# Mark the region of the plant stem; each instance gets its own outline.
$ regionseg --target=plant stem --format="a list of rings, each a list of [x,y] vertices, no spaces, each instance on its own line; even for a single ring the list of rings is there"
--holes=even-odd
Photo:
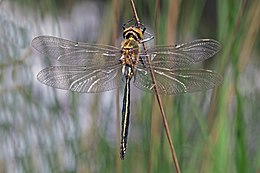
[[[163,120],[164,125],[166,132],[167,138],[170,146],[171,152],[173,159],[175,168],[177,172],[177,173],[181,173],[176,154],[172,141],[170,134],[170,133],[167,121],[162,104],[161,98],[158,92],[156,79],[155,78],[154,72],[152,67],[151,64],[150,58],[148,56],[148,63],[150,70],[151,76],[153,83],[153,88],[156,95],[156,96],[160,110]],[[137,26],[140,26],[140,22],[137,14],[133,0],[130,0],[130,3],[132,7],[134,15],[135,21],[136,19]],[[144,43],[142,43],[144,50],[145,54],[147,54],[147,49]]]

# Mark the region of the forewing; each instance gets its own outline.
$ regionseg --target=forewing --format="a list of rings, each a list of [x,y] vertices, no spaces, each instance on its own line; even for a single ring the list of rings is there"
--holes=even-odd
[[[203,61],[211,57],[217,53],[220,49],[220,43],[212,39],[199,39],[201,40],[196,40],[191,42],[173,46],[156,46],[149,49],[148,49],[147,53],[151,59],[151,65],[154,67],[158,67],[172,69],[181,68],[189,66],[191,64]],[[147,55],[141,55],[141,59],[146,59]]]
[[[158,69],[154,69],[154,72],[157,84],[157,87],[159,94],[176,94],[187,93],[206,90],[211,89],[218,85],[222,82],[222,76],[219,74],[210,70],[196,69],[193,70],[189,69],[164,70]],[[138,69],[136,72],[135,80],[134,82],[135,86],[142,90],[148,91],[152,91],[154,86],[152,81],[150,72],[146,70],[142,69]]]
[[[70,65],[87,65],[88,67],[103,66],[105,67],[114,65],[120,63],[119,60],[121,54],[119,49],[115,47],[106,45],[92,44],[76,42],[64,39],[51,36],[38,36],[32,40],[32,47],[36,49],[36,50],[50,58],[54,59],[63,63]]]
[[[104,70],[105,69],[88,69],[84,66],[51,66],[53,67],[48,67],[39,72],[37,76],[38,80],[44,84],[53,87],[61,89],[74,91],[79,92],[93,93],[97,92],[101,92],[111,90],[117,88],[120,84],[122,78],[121,75],[119,66],[116,68],[112,68]]]

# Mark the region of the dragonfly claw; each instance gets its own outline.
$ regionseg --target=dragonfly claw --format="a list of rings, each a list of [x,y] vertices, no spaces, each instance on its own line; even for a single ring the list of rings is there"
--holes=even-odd
[[[155,84],[153,84],[150,88],[151,91],[155,86]]]

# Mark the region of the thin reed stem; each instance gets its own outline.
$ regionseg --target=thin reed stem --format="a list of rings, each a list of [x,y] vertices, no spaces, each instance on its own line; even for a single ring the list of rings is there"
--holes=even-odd
[[[148,63],[150,70],[153,83],[153,88],[156,95],[156,96],[160,110],[163,120],[164,125],[166,132],[167,138],[170,146],[171,152],[173,159],[175,168],[177,172],[177,173],[181,173],[176,154],[172,141],[170,134],[170,133],[167,121],[164,110],[162,104],[161,98],[158,92],[156,79],[155,78],[154,72],[152,67],[151,64],[150,58],[148,58]],[[133,10],[134,16],[135,19],[138,26],[140,26],[140,22],[137,14],[133,0],[130,0],[131,5]],[[144,50],[145,54],[147,54],[147,49],[145,44],[143,43],[142,43]]]
[[[151,115],[150,133],[150,143],[149,141],[150,147],[149,155],[148,166],[148,170],[147,172],[149,173],[153,172],[152,167],[154,158],[153,155],[153,150],[156,136],[159,135],[155,129],[157,124],[161,126],[161,122],[156,119],[159,118],[154,116],[157,114],[157,113],[155,109],[156,105],[156,101],[154,95],[152,98],[152,111],[150,117]],[[160,10],[159,11],[160,7],[159,2],[161,0],[156,0],[155,10],[154,27],[154,33],[155,39],[154,37],[155,43],[156,44],[158,44],[158,21]],[[152,133],[157,133],[152,135],[151,135]]]

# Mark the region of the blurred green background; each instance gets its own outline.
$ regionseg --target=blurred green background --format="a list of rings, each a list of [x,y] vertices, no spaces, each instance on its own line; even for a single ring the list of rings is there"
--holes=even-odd
[[[36,76],[41,69],[55,63],[31,49],[30,42],[36,35],[52,35],[83,42],[100,43],[120,46],[122,31],[120,26],[133,16],[129,1],[111,0],[84,1],[76,0],[0,0],[0,172],[15,173],[46,173],[50,172],[59,173],[87,172],[135,173],[139,172],[158,173],[175,172],[160,113],[156,102],[152,94],[143,92],[133,87],[132,92],[130,133],[127,152],[125,160],[121,161],[119,157],[119,143],[122,89],[96,94],[82,94],[59,90],[43,85],[37,81]],[[222,85],[210,91],[173,96],[162,96],[163,103],[180,166],[183,173],[260,173],[260,67],[260,39],[259,34],[260,18],[260,0],[136,0],[135,3],[140,20],[156,38],[148,44],[170,44],[187,42],[200,38],[212,38],[218,40],[222,45],[222,50],[215,56],[199,65],[200,68],[211,69],[221,73],[224,78]]]

